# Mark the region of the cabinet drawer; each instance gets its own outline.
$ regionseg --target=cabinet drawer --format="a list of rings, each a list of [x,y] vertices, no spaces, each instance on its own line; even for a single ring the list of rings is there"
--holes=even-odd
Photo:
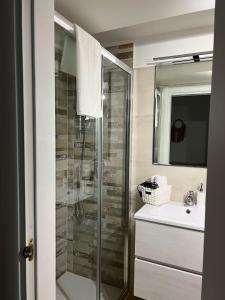
[[[180,267],[184,269],[196,271],[201,273],[203,266],[203,256],[204,236],[203,232],[194,231],[175,227],[147,222],[141,221],[136,221],[135,250],[135,255],[141,258],[145,258],[156,262],[160,262],[174,266]]]
[[[134,295],[141,298],[148,300],[201,300],[202,276],[159,265],[137,259],[135,259],[134,289]]]

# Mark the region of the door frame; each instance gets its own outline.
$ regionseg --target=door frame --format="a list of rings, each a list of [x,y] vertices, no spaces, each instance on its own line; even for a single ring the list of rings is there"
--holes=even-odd
[[[32,20],[31,11],[32,7],[31,0],[22,0],[22,29],[23,33],[22,35],[23,57],[23,73],[24,117],[24,157],[25,179],[25,235],[26,245],[28,245],[30,240],[35,238],[34,204],[34,150],[33,127],[33,70],[32,61],[33,57],[32,40]],[[33,259],[32,261],[26,260],[26,295],[27,299],[34,300],[35,298],[35,260]]]
[[[215,17],[214,57],[213,64],[212,87],[212,93],[210,105],[209,137],[208,156],[208,173],[207,180],[205,237],[203,275],[202,296],[202,300],[225,299],[224,269],[225,265],[225,219],[224,215],[225,205],[223,193],[223,189],[225,172],[225,159],[224,155],[225,149],[225,140],[224,136],[225,128],[225,120],[224,116],[225,108],[225,87],[224,83],[225,73],[225,55],[224,57],[225,45],[224,35],[225,21],[224,17],[225,3],[223,0],[216,0]]]
[[[23,90],[23,66],[22,43],[22,0],[1,1],[1,36],[4,42],[1,46],[1,100],[2,98],[0,114],[1,138],[4,143],[1,148],[1,199],[0,204],[1,236],[0,259],[1,270],[0,289],[0,299],[6,299],[21,300],[26,299],[26,271],[25,260],[22,255],[22,251],[25,245],[25,187],[24,176],[25,172],[24,167],[24,133]]]

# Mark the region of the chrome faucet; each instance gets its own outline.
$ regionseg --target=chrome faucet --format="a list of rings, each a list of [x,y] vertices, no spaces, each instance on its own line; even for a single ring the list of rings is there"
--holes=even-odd
[[[194,191],[188,191],[185,197],[184,201],[184,205],[187,206],[192,206],[196,204],[197,204],[195,200],[195,198]]]

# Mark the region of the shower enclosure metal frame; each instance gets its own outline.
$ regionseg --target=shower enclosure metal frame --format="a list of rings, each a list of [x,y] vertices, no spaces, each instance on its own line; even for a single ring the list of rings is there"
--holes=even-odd
[[[130,146],[131,134],[131,119],[130,117],[132,109],[132,87],[133,73],[132,69],[104,48],[102,46],[102,62],[105,57],[114,64],[129,74],[130,77],[128,81],[127,109],[126,134],[126,157],[125,166],[126,164],[125,173],[125,189],[126,187],[125,197],[126,217],[128,224],[127,230],[125,238],[125,245],[126,249],[125,254],[125,268],[124,289],[121,294],[120,299],[122,299],[128,293],[129,271],[129,253],[130,245],[129,240],[130,224],[132,208],[130,205],[130,171],[131,169],[130,162],[131,144]],[[97,168],[98,188],[97,198],[98,200],[98,220],[101,220],[102,212],[102,195],[103,161],[103,118],[97,118],[96,121],[96,134],[98,146],[98,164]],[[97,262],[96,285],[96,299],[99,300],[101,291],[101,223],[102,222],[98,221],[97,226]],[[74,25],[69,21],[58,13],[55,11],[54,21],[68,32],[74,36]],[[102,79],[103,77],[103,65],[102,63]],[[103,86],[102,91],[103,93]]]

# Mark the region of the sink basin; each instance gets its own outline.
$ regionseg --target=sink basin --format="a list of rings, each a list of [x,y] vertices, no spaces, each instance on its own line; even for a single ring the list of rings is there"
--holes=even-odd
[[[204,231],[205,225],[205,206],[185,206],[181,203],[172,201],[168,203],[161,206],[153,206],[146,203],[135,215],[135,219],[143,220],[153,222],[165,224],[179,227],[191,229],[193,230]]]

